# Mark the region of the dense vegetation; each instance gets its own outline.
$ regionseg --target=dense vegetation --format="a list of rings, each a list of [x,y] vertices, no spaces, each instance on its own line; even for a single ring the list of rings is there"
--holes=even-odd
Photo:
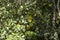
[[[60,39],[60,30],[59,32],[60,28],[60,24],[59,26],[60,22],[60,14],[59,3],[60,1],[58,0],[0,0],[0,40],[60,40],[59,37]]]

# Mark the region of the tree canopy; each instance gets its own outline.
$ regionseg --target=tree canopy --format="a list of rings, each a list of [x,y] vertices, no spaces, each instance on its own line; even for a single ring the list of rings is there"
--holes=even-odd
[[[59,0],[0,0],[0,40],[59,40],[60,36],[60,30],[59,32],[60,28],[60,24],[59,26],[60,22],[60,4],[59,6],[60,2]]]

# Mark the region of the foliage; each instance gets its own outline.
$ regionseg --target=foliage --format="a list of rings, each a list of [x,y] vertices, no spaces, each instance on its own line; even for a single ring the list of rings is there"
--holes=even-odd
[[[0,0],[0,40],[54,40],[52,39],[57,40],[58,40],[58,35],[60,32],[60,31],[57,30],[60,30],[59,23],[60,21],[58,20],[60,20],[58,15],[57,12],[58,14],[57,8],[53,8],[56,6],[58,5],[56,5],[57,3],[54,3],[57,1],[55,0],[56,1],[52,0]],[[55,6],[53,5],[55,4]],[[54,19],[55,17],[55,21]]]

